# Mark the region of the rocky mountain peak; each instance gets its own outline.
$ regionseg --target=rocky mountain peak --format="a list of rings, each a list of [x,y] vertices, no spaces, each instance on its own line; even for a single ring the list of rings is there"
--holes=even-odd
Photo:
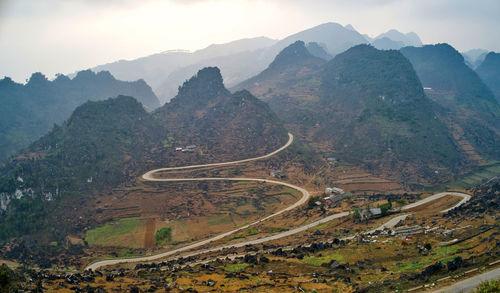
[[[194,76],[185,82],[179,88],[178,94],[172,101],[176,101],[188,99],[195,100],[211,100],[215,98],[221,94],[226,94],[228,92],[223,83],[222,76],[218,67],[207,67],[198,71],[198,73]]]
[[[304,42],[299,40],[290,45],[281,51],[276,57],[269,67],[270,68],[280,68],[286,66],[290,64],[294,64],[300,61],[309,59],[314,57],[307,49]]]

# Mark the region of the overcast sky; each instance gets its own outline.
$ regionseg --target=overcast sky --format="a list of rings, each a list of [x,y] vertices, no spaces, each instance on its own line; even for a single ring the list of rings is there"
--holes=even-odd
[[[425,43],[448,42],[460,51],[479,48],[500,52],[500,0],[318,0],[108,0],[0,0],[0,77],[9,76],[22,83],[32,72],[41,71],[51,78],[56,73],[68,73],[121,59],[131,59],[172,49],[196,50],[214,43],[222,43],[241,38],[264,36],[280,39],[288,35],[325,22],[337,22],[343,25],[352,24],[359,32],[374,36],[393,28],[404,32],[415,31]]]

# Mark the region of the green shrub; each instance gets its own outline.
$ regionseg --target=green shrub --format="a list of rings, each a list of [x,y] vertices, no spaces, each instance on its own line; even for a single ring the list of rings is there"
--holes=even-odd
[[[320,200],[320,197],[318,196],[314,196],[310,198],[307,204],[306,210],[307,209],[312,209],[316,206],[315,202]]]
[[[16,283],[15,285],[16,279],[15,274],[7,265],[3,264],[0,267],[0,292],[13,292],[15,291]]]
[[[500,292],[500,279],[498,279],[496,280],[486,281],[481,283],[475,290],[474,292],[477,293],[487,293]]]
[[[172,232],[170,227],[164,227],[156,231],[155,236],[156,245],[160,245],[162,244],[169,243],[171,240],[171,236]]]

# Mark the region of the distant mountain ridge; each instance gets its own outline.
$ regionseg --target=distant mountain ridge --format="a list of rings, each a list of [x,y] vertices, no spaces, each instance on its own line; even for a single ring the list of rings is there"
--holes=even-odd
[[[232,87],[256,75],[268,67],[278,53],[289,45],[299,40],[309,43],[316,43],[308,47],[315,56],[327,60],[355,45],[370,43],[380,49],[398,49],[405,46],[422,46],[421,40],[415,32],[404,34],[396,30],[391,30],[372,39],[359,33],[352,25],[343,26],[333,22],[328,22],[309,28],[286,37],[281,40],[275,40],[263,37],[252,38],[233,41],[228,43],[211,45],[203,49],[192,52],[179,50],[169,51],[132,60],[123,60],[94,67],[94,71],[108,70],[118,78],[126,80],[132,80],[143,78],[149,83],[162,101],[166,102],[176,94],[178,85],[195,74],[199,68],[215,66],[220,68],[227,86]]]
[[[7,77],[0,81],[0,162],[19,150],[27,146],[51,129],[54,123],[60,123],[67,119],[75,108],[88,100],[100,100],[119,95],[133,95],[147,108],[151,110],[160,106],[158,99],[143,79],[133,82],[125,82],[117,80],[108,72],[103,71],[96,74],[89,70],[77,72],[79,73],[72,79],[60,74],[55,80],[49,81],[42,73],[34,73],[25,85],[16,83]]]
[[[419,36],[414,32],[404,33],[399,32],[398,30],[392,29],[384,33],[383,33],[376,37],[375,39],[387,38],[392,40],[396,42],[400,42],[405,44],[407,46],[411,46],[418,47],[423,45],[422,41],[421,41]]]
[[[486,55],[484,60],[479,66],[476,71],[481,78],[489,87],[495,95],[499,104],[500,102],[500,53],[491,52]]]
[[[464,57],[466,64],[473,69],[477,69],[477,68],[484,60],[486,56],[489,52],[487,50],[481,49],[474,49],[461,53]]]
[[[199,68],[215,66],[220,68],[226,84],[231,87],[257,74],[266,68],[273,61],[275,56],[283,49],[296,41],[301,40],[308,43],[315,42],[325,50],[328,55],[323,54],[321,58],[328,58],[342,52],[355,45],[363,43],[367,43],[366,39],[351,26],[344,27],[336,23],[326,23],[305,30],[289,36],[279,41],[262,37],[240,40],[224,44],[210,46],[192,53],[179,51],[156,54],[128,61],[124,60],[94,67],[93,71],[108,70],[121,79],[127,80],[143,78],[150,84],[163,102],[167,101],[177,93],[177,86],[195,74]]]

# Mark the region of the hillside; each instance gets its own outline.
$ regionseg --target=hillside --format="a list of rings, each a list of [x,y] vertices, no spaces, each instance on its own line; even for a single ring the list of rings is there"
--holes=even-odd
[[[121,96],[103,101],[90,101],[77,108],[68,120],[60,126],[55,125],[51,132],[44,136],[0,167],[0,229],[0,240],[28,234],[42,234],[44,239],[64,238],[69,231],[80,232],[88,225],[94,225],[98,220],[99,208],[91,201],[108,196],[112,198],[116,189],[140,184],[139,176],[148,170],[159,167],[185,165],[189,163],[220,162],[252,157],[268,153],[282,146],[287,140],[287,133],[277,117],[266,104],[245,91],[232,94],[225,88],[218,68],[205,68],[181,86],[178,95],[169,103],[151,113],[146,112],[140,103],[131,97]],[[48,231],[49,223],[64,222],[64,226]],[[177,151],[176,147],[184,147],[192,144],[197,145],[188,152]],[[134,209],[139,206],[141,202],[133,202]]]
[[[149,86],[142,79],[135,82],[125,82],[117,80],[108,72],[101,72],[96,74],[88,70],[80,72],[72,79],[60,74],[54,81],[50,81],[43,75],[39,73],[33,74],[28,82],[24,85],[16,83],[7,77],[0,81],[0,161],[4,160],[11,155],[25,147],[49,131],[55,123],[60,123],[67,119],[75,108],[88,100],[100,100],[119,95],[128,95],[136,97],[146,108],[151,110],[159,106],[159,102]]]
[[[425,95],[419,80],[409,61],[397,51],[380,51],[368,45],[358,45],[335,57],[330,62],[311,62],[315,58],[310,55],[306,58],[303,54],[295,54],[302,57],[283,59],[280,54],[290,55],[296,52],[304,52],[304,43],[298,41],[281,52],[272,64],[279,64],[285,71],[276,70],[271,66],[260,74],[241,84],[236,88],[247,88],[259,97],[268,102],[271,107],[285,122],[287,128],[307,138],[307,140],[326,156],[332,156],[348,163],[363,166],[372,172],[396,177],[406,184],[422,184],[444,180],[456,171],[457,163],[462,162],[462,158],[456,149],[451,136],[443,124],[436,119],[431,101]],[[434,176],[438,169],[441,176]]]
[[[500,106],[492,92],[476,73],[465,64],[463,56],[448,44],[438,44],[436,45],[428,45],[420,48],[410,47],[402,48],[401,52],[409,59],[423,84],[426,89],[426,93],[436,104],[436,109],[442,119],[446,124],[463,152],[467,154],[469,161],[476,165],[486,165],[500,159],[500,151],[498,147],[500,140]]]
[[[54,126],[51,132],[34,143],[21,155],[4,165],[0,170],[0,194],[4,216],[0,238],[13,237],[37,231],[37,226],[33,222],[38,220],[31,209],[38,206],[41,229],[50,210],[54,208],[51,202],[57,202],[62,198],[80,197],[75,203],[83,200],[97,190],[101,191],[120,184],[140,174],[141,169],[140,165],[165,134],[165,129],[159,126],[134,98],[123,96],[117,98],[94,102],[88,102],[78,107],[67,121],[61,126]],[[29,209],[15,209],[23,204],[33,206]],[[88,194],[81,197],[81,193]]]
[[[415,183],[418,175],[430,181],[437,181],[434,171],[444,169],[441,176],[455,172],[456,164],[461,161],[460,155],[456,150],[451,137],[442,123],[435,119],[431,103],[424,94],[421,84],[410,63],[398,51],[381,51],[369,46],[361,45],[352,48],[334,58],[324,69],[321,87],[321,97],[324,110],[327,115],[321,116],[325,121],[320,123],[320,128],[315,138],[328,140],[332,146],[332,152],[349,161],[364,164],[372,170],[379,168],[390,170],[391,166],[403,172],[404,176],[413,176],[406,173],[411,169],[417,177],[404,179]]]
[[[262,102],[246,91],[241,91],[231,94],[224,86],[220,70],[214,67],[209,67],[201,70],[193,77],[180,87],[177,96],[168,103],[154,112],[155,117],[161,121],[173,134],[177,138],[188,144],[193,144],[208,152],[202,157],[198,157],[198,160],[211,161],[216,157],[224,157],[228,156],[234,159],[234,149],[238,149],[238,157],[248,157],[274,149],[286,142],[286,132],[278,118],[270,109],[268,105]]]
[[[463,56],[451,46],[447,44],[438,44],[436,45],[427,45],[419,48],[415,47],[406,47],[401,49],[402,54],[409,59],[418,75],[424,87],[432,88],[432,90],[446,92],[446,95],[436,96],[436,101],[441,104],[447,106],[451,100],[453,104],[459,107],[465,107],[479,111],[484,115],[489,115],[492,117],[500,117],[500,108],[491,91],[483,82],[475,72],[465,64]]]
[[[261,96],[266,93],[273,93],[274,90],[278,90],[283,87],[292,86],[292,87],[300,80],[305,78],[304,75],[307,76],[321,67],[326,62],[323,59],[313,56],[303,41],[297,41],[284,49],[275,57],[273,62],[264,71],[252,78],[251,78],[235,87],[234,89],[240,90],[246,88],[251,88]]]
[[[500,53],[491,52],[486,55],[484,60],[476,70],[478,74],[484,82],[492,91],[495,95],[498,102],[500,103]]]

